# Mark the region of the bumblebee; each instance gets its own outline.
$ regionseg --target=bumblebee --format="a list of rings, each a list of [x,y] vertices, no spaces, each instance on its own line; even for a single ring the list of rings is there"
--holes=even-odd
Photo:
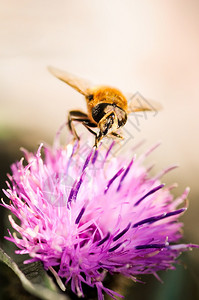
[[[73,110],[69,111],[68,116],[68,126],[70,130],[76,139],[80,139],[76,131],[74,126],[74,122],[79,122],[83,124],[88,130],[90,132],[95,135],[95,142],[94,146],[97,147],[101,139],[106,136],[119,138],[123,137],[117,133],[117,130],[125,125],[127,121],[127,115],[131,112],[144,111],[149,110],[156,110],[157,105],[153,106],[149,103],[145,101],[138,101],[134,99],[128,103],[126,98],[121,91],[115,88],[108,86],[100,86],[92,87],[92,85],[83,79],[66,72],[53,67],[48,67],[49,70],[53,75],[67,84],[83,95],[84,95],[87,105],[87,114],[79,110]],[[99,131],[97,134],[93,129],[98,127]]]

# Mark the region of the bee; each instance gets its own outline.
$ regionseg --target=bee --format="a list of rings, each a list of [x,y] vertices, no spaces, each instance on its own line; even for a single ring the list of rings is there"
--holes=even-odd
[[[159,109],[158,104],[153,103],[153,105],[147,101],[133,99],[128,104],[127,99],[121,91],[116,88],[108,86],[93,86],[88,82],[83,79],[66,72],[53,67],[48,67],[48,69],[53,75],[73,88],[84,96],[87,104],[87,114],[79,110],[71,110],[68,114],[68,126],[74,137],[79,140],[79,137],[74,126],[74,122],[80,122],[86,127],[88,131],[95,135],[95,143],[94,145],[96,148],[103,137],[107,136],[115,138],[123,138],[117,131],[127,123],[127,116],[130,112],[147,111],[155,110]],[[99,131],[97,134],[93,129],[98,127]]]

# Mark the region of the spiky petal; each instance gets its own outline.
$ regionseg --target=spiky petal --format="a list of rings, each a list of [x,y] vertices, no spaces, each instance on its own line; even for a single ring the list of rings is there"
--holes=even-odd
[[[41,145],[36,154],[24,152],[27,165],[22,160],[12,165],[12,174],[9,178],[8,189],[4,191],[7,197],[11,200],[11,204],[2,203],[21,221],[18,226],[10,215],[9,219],[11,224],[18,235],[9,233],[7,239],[15,243],[19,249],[16,253],[23,254],[29,254],[30,258],[26,263],[39,260],[43,262],[45,269],[49,269],[66,284],[70,282],[72,291],[83,297],[82,283],[97,288],[99,300],[103,298],[103,291],[114,297],[119,295],[103,286],[103,280],[107,272],[114,273],[120,273],[135,280],[137,274],[147,274],[151,273],[155,275],[158,270],[173,269],[175,261],[181,252],[187,250],[194,245],[175,244],[181,237],[182,224],[178,220],[179,216],[186,210],[185,206],[178,208],[184,201],[188,194],[188,188],[178,199],[174,200],[169,188],[164,187],[157,177],[150,177],[147,170],[141,165],[144,155],[141,159],[118,157],[109,159],[111,147],[107,152],[102,149],[89,151],[84,159],[81,154],[81,149],[70,143],[65,147],[57,146],[53,149],[44,146],[44,158],[41,157]]]

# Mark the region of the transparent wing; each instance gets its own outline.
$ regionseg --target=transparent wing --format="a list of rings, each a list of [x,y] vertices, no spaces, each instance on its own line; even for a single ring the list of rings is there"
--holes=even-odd
[[[73,88],[85,96],[89,96],[91,94],[90,92],[91,88],[91,84],[87,81],[72,74],[68,72],[49,66],[48,69],[52,75],[53,75]]]
[[[134,94],[131,94],[131,96],[127,96],[128,104],[128,110],[129,114],[131,112],[148,111],[158,111],[162,109],[162,106],[158,103],[154,101],[150,100],[149,100],[144,97],[139,93],[138,92]]]

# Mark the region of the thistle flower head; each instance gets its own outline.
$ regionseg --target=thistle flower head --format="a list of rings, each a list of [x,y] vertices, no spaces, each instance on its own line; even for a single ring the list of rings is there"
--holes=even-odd
[[[160,181],[160,176],[150,177],[147,170],[142,164],[144,155],[136,159],[131,153],[126,157],[110,157],[111,146],[108,151],[102,149],[96,150],[89,150],[84,157],[81,146],[78,150],[77,145],[70,143],[64,147],[58,146],[54,148],[44,147],[44,159],[41,155],[41,145],[36,154],[23,151],[27,164],[22,160],[12,165],[12,173],[9,177],[8,189],[4,193],[11,200],[10,204],[2,203],[21,221],[19,226],[10,215],[9,217],[11,225],[18,234],[9,232],[7,239],[15,243],[19,249],[16,253],[23,254],[29,254],[30,258],[26,263],[37,261],[42,261],[45,269],[49,269],[65,284],[70,283],[72,291],[80,296],[84,295],[82,283],[97,288],[99,299],[103,299],[103,292],[107,293],[113,297],[119,295],[102,285],[107,272],[111,274],[119,273],[136,281],[136,275],[153,273],[156,277],[159,270],[174,269],[173,265],[180,252],[188,249],[193,245],[175,244],[181,237],[182,224],[178,220],[179,216],[185,211],[187,207],[179,207],[187,197],[188,189],[178,198],[174,200],[169,188],[163,186]]]

